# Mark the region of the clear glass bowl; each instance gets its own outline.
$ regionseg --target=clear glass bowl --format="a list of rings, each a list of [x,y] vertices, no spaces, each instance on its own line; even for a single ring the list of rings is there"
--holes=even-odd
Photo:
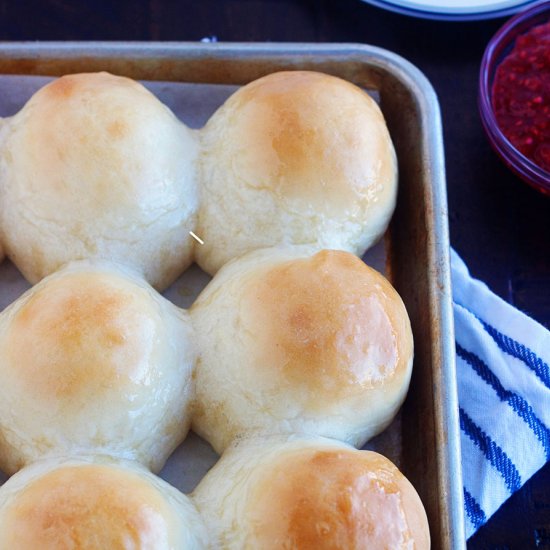
[[[481,64],[479,83],[479,107],[482,123],[492,146],[507,166],[523,180],[545,194],[550,195],[550,173],[522,154],[508,139],[502,132],[497,123],[492,102],[492,90],[496,69],[513,48],[517,37],[524,34],[534,27],[546,23],[550,20],[550,0],[536,5],[512,18],[502,26],[490,41],[484,53]]]

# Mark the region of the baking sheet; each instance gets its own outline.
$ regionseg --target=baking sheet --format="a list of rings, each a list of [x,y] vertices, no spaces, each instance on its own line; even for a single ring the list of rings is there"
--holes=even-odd
[[[199,84],[167,82],[141,81],[144,85],[174,112],[178,118],[190,127],[196,129],[201,128],[212,114],[238,87],[231,85]],[[205,441],[192,432],[169,459],[160,476],[182,491],[187,493],[191,491],[217,459],[217,455]],[[38,77],[19,75],[0,75],[0,117],[12,116],[21,109],[34,92],[53,79],[46,77]],[[194,264],[169,288],[162,294],[179,307],[188,308],[211,278]],[[401,431],[400,414],[385,432],[369,442],[364,448],[382,453],[400,467],[402,462]],[[0,309],[3,309],[15,300],[30,286],[11,262],[6,260],[0,267]],[[365,254],[364,259],[367,264],[385,274],[387,258],[386,249],[383,240]],[[370,95],[376,100],[380,99],[376,90],[369,90]]]
[[[427,510],[433,549],[465,550],[463,492],[461,473],[458,404],[455,370],[451,282],[450,277],[448,218],[441,116],[436,94],[426,77],[411,63],[388,50],[364,44],[263,43],[105,42],[5,42],[0,49],[0,75],[53,75],[104,70],[136,79],[162,81],[235,85],[242,84],[279,70],[317,70],[346,79],[364,88],[376,90],[396,148],[400,172],[400,185],[396,211],[389,229],[391,246],[386,251],[392,281],[404,300],[410,316],[415,340],[415,362],[409,391],[401,417],[401,467],[415,486]]]

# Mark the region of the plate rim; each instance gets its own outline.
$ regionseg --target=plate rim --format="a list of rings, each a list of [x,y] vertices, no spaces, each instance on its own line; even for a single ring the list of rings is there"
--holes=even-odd
[[[456,11],[452,9],[440,11],[431,8],[419,6],[415,7],[404,6],[391,0],[361,0],[362,2],[403,15],[407,15],[419,18],[439,20],[458,21],[468,21],[479,20],[503,17],[512,15],[522,10],[543,2],[545,0],[525,0],[512,6],[498,8],[494,9],[488,6],[479,10],[469,11]]]

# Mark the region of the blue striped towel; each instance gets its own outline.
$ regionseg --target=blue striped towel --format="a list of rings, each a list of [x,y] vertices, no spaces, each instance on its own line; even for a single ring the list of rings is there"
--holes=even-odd
[[[509,496],[517,490],[550,459],[550,332],[542,326],[492,293],[485,284],[472,278],[465,264],[455,252],[451,250],[451,265],[454,307],[457,369],[466,527],[466,536],[470,537],[480,526],[484,524]]]

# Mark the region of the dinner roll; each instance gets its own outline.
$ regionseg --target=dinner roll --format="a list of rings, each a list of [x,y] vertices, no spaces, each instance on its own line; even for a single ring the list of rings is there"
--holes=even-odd
[[[40,457],[96,452],[135,459],[157,471],[187,433],[190,419],[191,379],[196,354],[188,315],[166,300],[144,282],[112,265],[83,261],[71,264],[33,287],[0,315],[0,468],[9,473]]]
[[[32,284],[72,260],[98,258],[121,262],[137,270],[154,286],[161,289],[171,283],[192,260],[192,239],[188,232],[195,227],[198,198],[194,173],[197,145],[193,132],[179,122],[170,110],[138,82],[104,73],[67,75],[55,80],[38,91],[18,114],[7,121],[8,129],[0,159],[0,227],[6,252]]]
[[[232,95],[210,119],[203,130],[199,168],[203,197],[199,213],[198,233],[205,245],[196,245],[196,259],[202,268],[212,274],[230,259],[258,248],[282,244],[313,244],[320,248],[344,249],[360,255],[384,233],[396,202],[397,170],[395,153],[382,113],[373,99],[359,88],[339,78],[315,72],[296,71],[274,73],[248,84]]]
[[[227,451],[196,488],[193,497],[219,547],[225,550],[253,549],[258,550],[383,550],[427,550],[430,546],[429,526],[423,506],[413,486],[389,460],[374,452],[356,450],[344,444],[323,438],[306,439],[292,436],[285,438],[257,438],[241,442]]]
[[[38,462],[16,474],[0,490],[0,550],[108,550],[128,549],[153,550],[184,550],[209,548],[206,529],[198,512],[189,499],[167,483],[134,464],[128,463],[114,463],[101,458]]]
[[[393,418],[405,397],[411,375],[413,344],[410,323],[402,300],[385,278],[349,252],[325,250],[314,254],[307,246],[254,251],[226,265],[198,297],[191,310],[200,355],[196,373],[196,402],[193,415],[193,428],[220,452],[236,437],[253,432],[267,433],[300,432],[332,437],[359,446],[385,428]]]

